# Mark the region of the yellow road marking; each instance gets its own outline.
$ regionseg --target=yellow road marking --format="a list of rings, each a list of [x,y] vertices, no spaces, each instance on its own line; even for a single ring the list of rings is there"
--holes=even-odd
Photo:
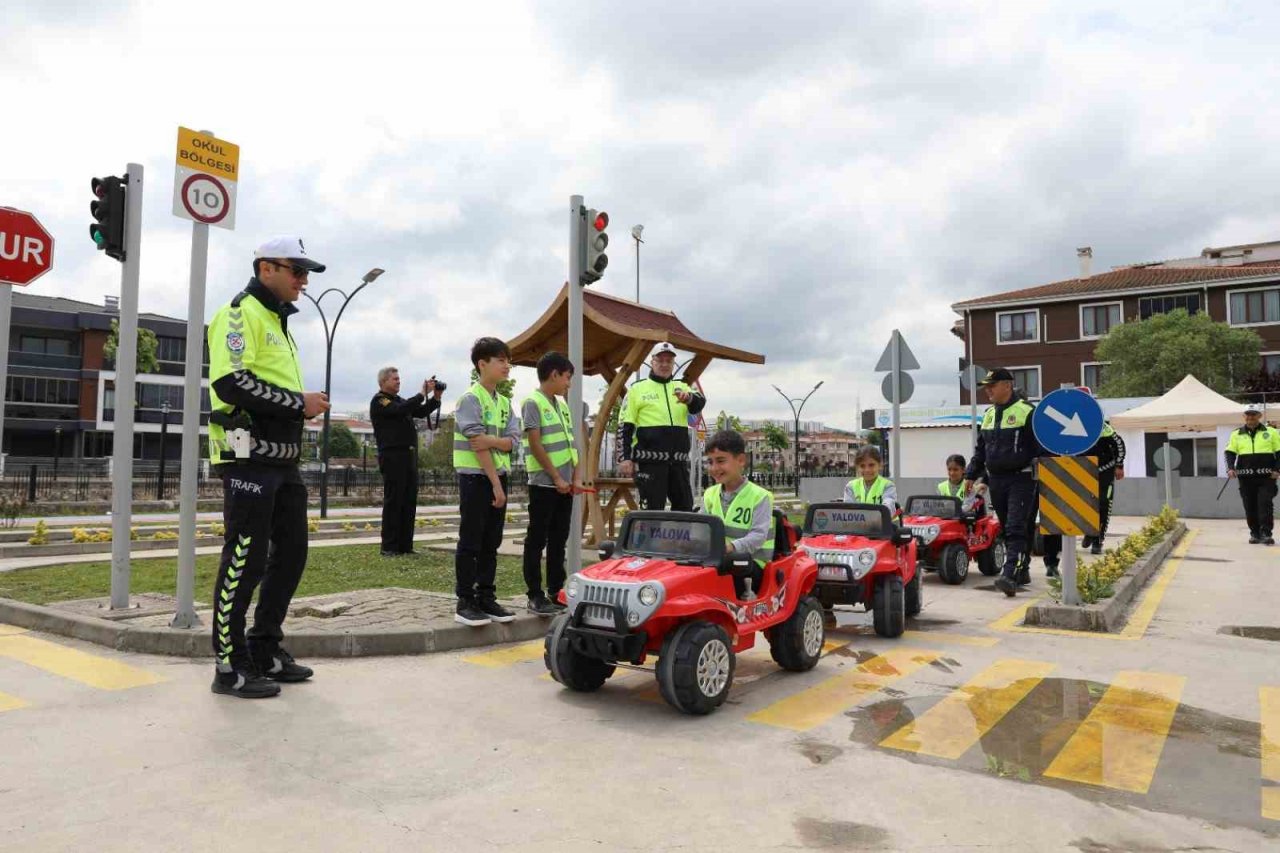
[[[945,632],[908,630],[901,635],[908,639],[929,642],[938,642],[978,647],[993,647],[1001,642],[1001,638],[963,635]]]
[[[504,647],[493,651],[463,658],[464,662],[490,668],[499,668],[525,661],[541,658],[544,650],[544,640],[540,640]]]
[[[18,697],[3,693],[0,693],[0,712],[15,710],[20,708],[27,707],[28,703]]]
[[[864,662],[852,670],[834,675],[814,686],[772,704],[748,716],[747,721],[798,731],[806,731],[817,726],[846,709],[859,704],[885,687],[935,660],[941,655],[937,652],[906,649],[893,649]]]
[[[1263,781],[1270,784],[1262,788],[1262,816],[1272,820],[1280,820],[1280,687],[1264,687],[1259,689],[1261,729],[1261,774]]]
[[[989,628],[1000,632],[1030,633],[1114,641],[1129,641],[1141,639],[1150,626],[1166,592],[1193,540],[1198,534],[1198,530],[1189,529],[1170,554],[1157,577],[1142,594],[1123,629],[1116,633],[1108,633],[1049,628],[1021,625],[1029,608],[1045,599],[1038,598],[1016,607],[1004,615],[988,624]]]
[[[6,624],[0,624],[0,636],[9,636],[27,633],[27,629],[21,628],[20,627]]]
[[[0,655],[94,687],[106,690],[121,690],[163,682],[162,678],[147,671],[104,657],[87,653],[30,636],[11,635],[0,637]]]
[[[1054,664],[1026,660],[1006,659],[998,661],[946,697],[923,715],[896,731],[880,742],[880,746],[948,759],[958,759],[987,733],[1045,677],[1056,668]]]
[[[1045,771],[1047,777],[1138,793],[1147,793],[1154,775],[1186,681],[1186,677],[1154,673],[1130,671],[1119,673],[1098,703]]]

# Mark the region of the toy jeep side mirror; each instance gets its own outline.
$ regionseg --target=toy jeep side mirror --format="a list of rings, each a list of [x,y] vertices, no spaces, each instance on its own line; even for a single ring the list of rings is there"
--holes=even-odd
[[[598,556],[601,561],[607,560],[612,558],[616,549],[616,541],[609,540],[601,543],[598,550]]]
[[[752,559],[748,554],[730,553],[723,556],[717,571],[719,575],[743,576],[752,570]]]
[[[910,544],[914,538],[914,534],[909,530],[903,530],[899,529],[894,532],[892,539],[893,543],[898,546],[904,546]]]

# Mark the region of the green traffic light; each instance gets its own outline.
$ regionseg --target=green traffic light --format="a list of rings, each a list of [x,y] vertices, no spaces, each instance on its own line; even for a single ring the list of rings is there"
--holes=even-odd
[[[90,225],[89,229],[91,237],[99,250],[105,248],[105,238],[99,226],[95,225]]]

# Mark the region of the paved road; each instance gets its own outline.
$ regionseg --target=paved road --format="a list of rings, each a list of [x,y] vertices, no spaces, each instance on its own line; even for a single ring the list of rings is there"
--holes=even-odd
[[[315,683],[288,687],[282,698],[253,704],[208,694],[208,664],[119,654],[71,641],[9,630],[0,642],[0,850],[226,849],[234,843],[281,849],[580,850],[941,849],[1111,851],[1280,849],[1280,674],[1273,643],[1220,632],[1234,626],[1275,628],[1280,553],[1241,543],[1237,523],[1194,521],[1195,535],[1178,550],[1171,581],[1146,600],[1150,621],[1120,640],[1012,629],[1016,607],[976,574],[961,588],[927,579],[927,610],[901,641],[875,638],[862,614],[845,613],[817,670],[799,675],[779,672],[763,647],[743,656],[730,702],[710,718],[687,718],[669,710],[646,674],[620,674],[596,695],[570,694],[544,677],[538,642],[423,658],[320,662]]]

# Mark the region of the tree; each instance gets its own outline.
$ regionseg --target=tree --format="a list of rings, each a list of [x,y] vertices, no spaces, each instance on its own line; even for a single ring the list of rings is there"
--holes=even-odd
[[[786,430],[782,427],[771,422],[766,422],[762,428],[762,432],[765,438],[767,445],[771,450],[780,451],[784,451],[790,447],[790,439]]]
[[[454,420],[452,414],[442,418],[439,427],[435,432],[432,443],[423,451],[418,454],[419,464],[420,469],[444,473],[452,473],[454,469],[452,459]]]
[[[137,331],[137,342],[136,373],[141,374],[149,374],[156,373],[158,368],[158,339],[155,333],[151,330],[139,327]],[[119,328],[118,320],[112,319],[111,324],[111,329],[103,350],[106,357],[114,362],[116,358],[118,348]]]
[[[1167,391],[1189,374],[1219,393],[1230,393],[1247,376],[1257,373],[1260,361],[1261,338],[1253,330],[1236,328],[1214,321],[1205,313],[1190,315],[1183,309],[1141,321],[1124,323],[1113,328],[1099,343],[1095,351],[1096,360],[1106,363],[1099,395],[1105,397],[1157,396]]]
[[[355,458],[361,455],[360,445],[359,441],[349,427],[342,423],[333,423],[330,428],[329,453],[329,458]]]
[[[513,400],[515,380],[511,379],[506,379],[498,383],[497,392],[503,396]],[[471,381],[473,384],[479,381],[479,377],[478,370],[473,368],[471,375]]]
[[[740,432],[744,431],[743,425],[740,419],[735,415],[728,414],[722,409],[717,416],[715,422],[716,430],[732,430]]]

